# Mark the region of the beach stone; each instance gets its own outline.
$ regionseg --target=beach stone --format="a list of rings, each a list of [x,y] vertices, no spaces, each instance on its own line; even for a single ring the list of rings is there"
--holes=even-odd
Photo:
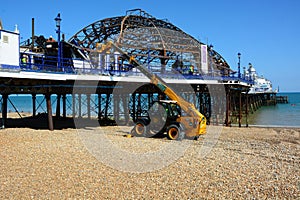
[[[45,130],[36,130],[25,128],[18,128],[4,129],[0,131],[0,199],[300,199],[300,160],[299,129],[281,128],[251,128],[224,127],[215,144],[211,138],[200,137],[198,141],[183,140],[181,144],[188,144],[182,156],[165,166],[156,170],[142,173],[127,172],[113,168],[100,161],[90,153],[75,129],[67,129],[51,131]],[[113,144],[125,151],[140,154],[158,152],[171,141],[161,138],[123,138],[124,132],[129,132],[132,127],[125,126],[123,127],[106,127],[102,129],[107,137]],[[204,156],[199,151],[203,145],[212,145],[210,151]],[[119,152],[110,152],[112,161]],[[149,159],[149,163],[156,164]]]

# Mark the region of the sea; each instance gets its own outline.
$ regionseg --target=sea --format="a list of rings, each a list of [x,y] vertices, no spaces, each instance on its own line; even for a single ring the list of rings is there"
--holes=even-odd
[[[300,92],[286,93],[282,92],[277,94],[277,96],[288,96],[288,103],[284,104],[278,104],[274,106],[262,106],[256,111],[248,117],[248,122],[249,126],[275,127],[300,127]],[[29,95],[10,95],[8,105],[8,112],[14,112],[18,111],[20,113],[24,112],[28,113],[32,113],[32,97]],[[46,112],[46,104],[43,95],[36,95],[36,105],[37,109],[36,113],[42,113]],[[67,95],[67,115],[71,115],[72,109],[72,99],[71,95]],[[51,97],[53,113],[55,113],[56,105],[56,96],[52,95]]]
[[[277,96],[287,96],[288,98],[288,103],[279,104],[279,103],[274,106],[263,106],[261,107],[253,114],[249,116],[249,125],[268,127],[299,127],[300,129],[300,92],[292,92],[288,93],[280,92],[282,93],[277,93]]]

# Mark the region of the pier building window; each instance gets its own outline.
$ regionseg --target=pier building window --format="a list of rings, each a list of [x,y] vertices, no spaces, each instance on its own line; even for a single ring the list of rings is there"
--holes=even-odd
[[[3,41],[4,43],[8,43],[9,41],[8,36],[4,35],[3,37]]]

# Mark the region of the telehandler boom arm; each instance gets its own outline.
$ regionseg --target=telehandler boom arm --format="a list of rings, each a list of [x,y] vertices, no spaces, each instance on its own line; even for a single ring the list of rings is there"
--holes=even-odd
[[[139,70],[147,77],[150,79],[151,83],[155,85],[165,94],[172,100],[176,101],[177,103],[185,113],[193,118],[193,124],[197,124],[197,133],[195,133],[195,136],[206,133],[206,120],[205,116],[198,111],[195,107],[194,104],[188,102],[181,97],[176,94],[171,88],[167,86],[166,82],[161,78],[155,74],[150,71],[138,62],[134,57],[130,56],[115,44],[113,42],[109,41],[106,45],[103,46],[101,50],[102,52],[107,50],[111,48],[115,48],[118,52],[123,54],[122,56],[129,60],[130,63]]]

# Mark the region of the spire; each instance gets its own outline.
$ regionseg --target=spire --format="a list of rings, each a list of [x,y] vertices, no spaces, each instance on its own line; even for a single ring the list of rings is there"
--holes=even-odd
[[[19,33],[18,26],[16,23],[15,28],[14,32],[16,33]]]

